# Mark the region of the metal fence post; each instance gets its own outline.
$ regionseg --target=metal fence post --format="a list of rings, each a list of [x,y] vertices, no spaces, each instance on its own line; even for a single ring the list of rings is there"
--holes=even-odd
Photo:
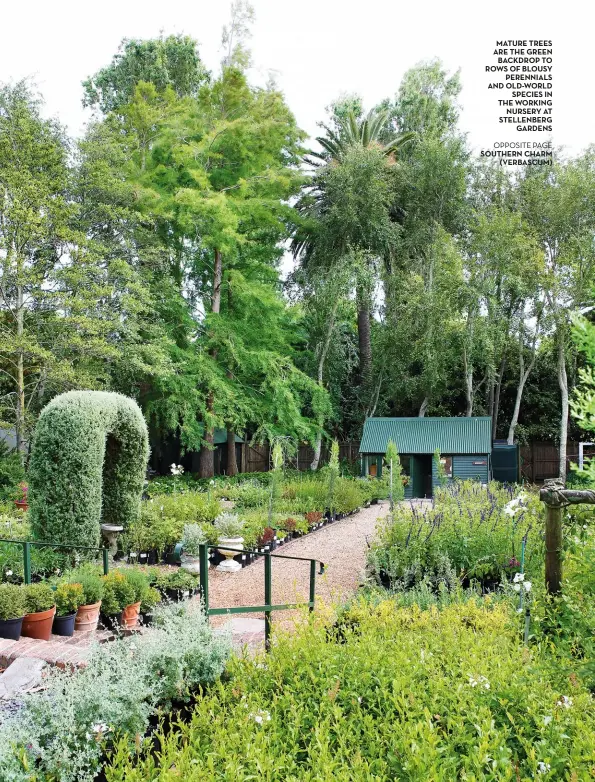
[[[310,581],[309,600],[311,604],[309,608],[310,613],[314,611],[315,594],[316,572],[316,560],[310,560]]]
[[[208,548],[206,544],[199,544],[199,551],[200,573],[199,575],[201,591],[205,614],[208,619],[209,611],[208,578]]]
[[[270,607],[272,604],[272,584],[271,557],[270,553],[265,553],[264,570],[264,576],[265,580],[264,587],[264,598],[265,606]],[[265,613],[265,648],[268,652],[270,648],[271,622],[271,611],[267,610]]]
[[[24,584],[31,584],[31,549],[29,541],[23,541],[23,552],[24,574]]]
[[[109,569],[109,552],[107,548],[103,548],[102,550],[103,572],[104,575],[108,575]]]

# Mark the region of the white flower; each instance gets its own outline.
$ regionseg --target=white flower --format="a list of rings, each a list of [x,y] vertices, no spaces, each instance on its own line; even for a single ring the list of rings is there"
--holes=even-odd
[[[517,572],[514,577],[513,580],[514,583],[522,582],[524,579],[524,574],[519,572]]]
[[[490,684],[486,677],[480,675],[477,679],[473,676],[469,676],[468,679],[469,684],[473,687],[480,685],[485,689],[488,690],[490,689]]]
[[[514,585],[513,583],[513,588],[516,592],[520,592],[521,586],[521,584],[519,583],[515,583]]]
[[[210,486],[215,486],[215,482],[212,478],[209,483]]]
[[[543,718],[543,722],[545,726],[549,725],[552,721],[553,717],[550,715],[545,715]]]
[[[571,698],[563,694],[557,702],[557,706],[558,705],[567,709],[571,707],[573,702]]]
[[[358,696],[357,700],[359,701],[357,702],[361,704],[362,702],[362,697],[360,696]]]
[[[11,570],[6,570],[5,573],[6,576],[8,577],[13,575],[13,571]]]
[[[172,475],[174,476],[178,476],[184,473],[184,469],[182,465],[176,465],[174,462],[171,466],[170,470]]]
[[[109,732],[109,728],[107,724],[105,723],[95,723],[91,728],[92,732],[95,734],[101,733],[103,734]]]
[[[527,581],[523,584],[524,587],[526,592],[529,593],[531,590],[532,586],[531,582]]]
[[[551,768],[551,764],[541,761],[537,764],[537,773],[540,774],[545,774],[549,772]]]
[[[254,713],[250,713],[249,717],[253,719],[258,724],[263,724],[264,721],[270,721],[271,717],[268,711],[261,710]]]

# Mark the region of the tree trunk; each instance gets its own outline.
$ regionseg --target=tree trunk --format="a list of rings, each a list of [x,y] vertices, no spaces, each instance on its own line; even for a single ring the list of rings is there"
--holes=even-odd
[[[236,458],[236,454],[235,433],[232,428],[227,428],[227,474],[232,477],[238,473],[238,468]]]
[[[422,403],[419,410],[418,417],[425,417],[427,410],[429,406],[429,401],[427,395],[422,402]]]
[[[358,308],[358,335],[359,347],[360,369],[360,381],[362,386],[369,386],[371,371],[372,356],[371,341],[371,328],[369,306],[360,301]]]
[[[466,404],[466,408],[465,417],[472,417],[473,407],[473,398],[474,394],[473,385],[473,368],[468,361],[466,348],[463,351],[464,369]]]
[[[500,395],[504,373],[506,365],[506,358],[503,358],[501,363],[497,381],[496,381],[494,393],[494,401],[492,417],[492,440],[496,440],[499,408]]]
[[[568,392],[568,381],[567,377],[564,340],[564,335],[559,333],[558,356],[558,378],[561,395],[560,443],[559,444],[560,455],[559,466],[559,477],[564,483],[566,479],[566,455],[568,424],[569,403]]]
[[[204,441],[212,447],[202,446],[200,451],[199,472],[199,478],[212,478],[214,475],[214,452],[213,448],[214,438],[214,429],[212,426],[207,429],[205,425],[205,430]],[[211,312],[219,315],[221,302],[222,268],[222,259],[220,251],[216,248],[214,256],[213,291]],[[212,415],[214,408],[214,396],[212,392],[208,394],[207,403],[207,412]],[[211,354],[215,358],[218,352],[212,349]]]
[[[15,423],[16,437],[16,449],[24,465],[26,447],[25,432],[25,396],[24,373],[24,353],[22,344],[24,332],[24,312],[23,289],[20,285],[17,288],[16,332],[18,346],[16,379],[17,383],[16,410],[16,419]]]
[[[332,307],[326,336],[319,355],[317,381],[319,386],[323,387],[324,366],[330,345],[331,338],[334,331],[337,310],[339,302],[339,296],[337,296]],[[319,428],[314,448],[314,456],[309,468],[313,471],[318,469],[321,454],[322,436],[322,428],[324,424],[324,420],[318,420]]]

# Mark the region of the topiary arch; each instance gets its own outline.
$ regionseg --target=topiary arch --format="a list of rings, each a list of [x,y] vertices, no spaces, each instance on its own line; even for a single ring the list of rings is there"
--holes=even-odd
[[[96,546],[100,540],[100,522],[127,526],[138,517],[149,452],[147,426],[140,408],[132,399],[116,393],[92,391],[73,391],[55,397],[42,411],[34,432],[29,474],[30,515],[33,535],[37,540],[56,541],[66,544]]]

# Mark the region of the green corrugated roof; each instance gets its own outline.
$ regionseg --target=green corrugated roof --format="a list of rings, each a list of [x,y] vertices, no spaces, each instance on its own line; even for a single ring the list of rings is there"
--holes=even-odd
[[[220,444],[227,443],[227,430],[219,428],[214,428],[214,445],[218,445]],[[235,437],[235,443],[243,443],[244,439],[236,434]],[[204,431],[204,426],[201,424],[199,424],[199,428],[201,435]]]
[[[484,454],[491,453],[491,417],[458,417],[448,418],[426,417],[414,418],[368,418],[365,422],[359,453],[385,453],[388,441],[393,440],[401,454],[432,453],[438,448],[442,454]]]

